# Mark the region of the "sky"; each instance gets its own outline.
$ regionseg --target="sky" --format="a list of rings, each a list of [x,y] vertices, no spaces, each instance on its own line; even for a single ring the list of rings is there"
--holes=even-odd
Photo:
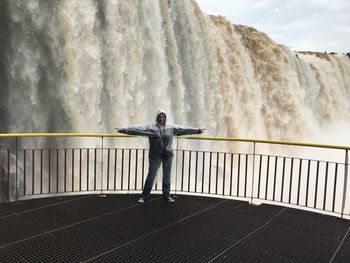
[[[240,24],[254,27],[258,30],[264,32],[273,40],[279,44],[282,44],[294,51],[309,51],[345,53],[350,52],[350,0],[333,0],[329,1],[323,0],[196,0],[198,4],[204,13],[212,15],[220,15],[225,17],[234,24]]]

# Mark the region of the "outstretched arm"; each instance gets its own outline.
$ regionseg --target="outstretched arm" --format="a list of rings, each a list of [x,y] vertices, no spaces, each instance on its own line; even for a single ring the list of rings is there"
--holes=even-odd
[[[148,125],[144,125],[140,126],[124,128],[116,128],[117,132],[126,134],[131,135],[132,135],[151,136],[155,134],[154,129],[153,129]]]
[[[177,125],[174,125],[174,134],[177,136],[185,135],[196,134],[200,134],[204,133],[205,129],[197,128],[186,127]]]

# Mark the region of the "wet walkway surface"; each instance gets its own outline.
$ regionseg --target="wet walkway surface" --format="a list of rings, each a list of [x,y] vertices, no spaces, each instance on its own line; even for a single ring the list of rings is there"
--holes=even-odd
[[[0,262],[211,262],[350,262],[350,222],[334,217],[278,206],[267,205],[253,206],[241,201],[188,196],[178,196],[174,204],[165,203],[160,196],[155,196],[146,204],[138,204],[136,195],[110,195],[103,197],[96,195],[87,195],[38,199],[0,204]]]

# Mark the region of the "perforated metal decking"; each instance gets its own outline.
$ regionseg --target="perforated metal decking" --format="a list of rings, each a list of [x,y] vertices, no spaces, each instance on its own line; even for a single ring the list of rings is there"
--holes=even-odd
[[[4,204],[0,204],[0,262],[211,262],[350,262],[350,222],[329,216],[282,207],[268,205],[252,206],[245,202],[189,196],[179,196],[174,204],[165,203],[159,196],[153,197],[149,202],[141,205],[136,203],[137,195],[110,195],[106,197],[89,195],[39,199]]]

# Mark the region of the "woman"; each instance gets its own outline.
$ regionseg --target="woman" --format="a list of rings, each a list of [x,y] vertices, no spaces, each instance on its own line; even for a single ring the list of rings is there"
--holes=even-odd
[[[149,169],[142,194],[138,201],[139,203],[143,203],[148,200],[151,192],[156,175],[161,163],[163,168],[163,174],[162,191],[164,200],[169,203],[172,203],[176,201],[170,196],[170,181],[172,162],[174,153],[172,147],[173,135],[177,136],[193,134],[202,134],[205,129],[183,127],[178,125],[166,123],[166,115],[165,110],[159,109],[156,116],[156,124],[117,129],[117,132],[132,135],[140,135],[149,137]]]

